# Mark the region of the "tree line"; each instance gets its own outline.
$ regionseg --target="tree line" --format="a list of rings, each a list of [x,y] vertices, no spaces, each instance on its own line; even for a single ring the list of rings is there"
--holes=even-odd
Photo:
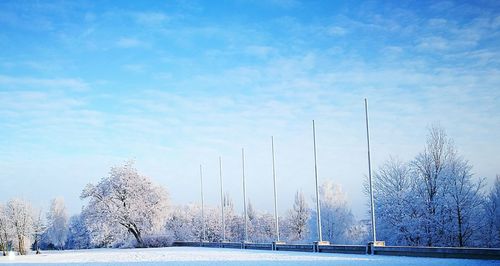
[[[81,199],[86,202],[80,214],[69,217],[62,198],[53,199],[47,212],[35,211],[29,202],[21,199],[13,199],[0,206],[0,248],[5,256],[10,249],[24,255],[31,249],[37,252],[41,249],[78,249],[108,247],[153,247],[168,246],[174,241],[223,241],[222,233],[224,229],[226,241],[243,241],[245,219],[241,212],[236,210],[229,194],[224,194],[223,205],[226,223],[223,230],[221,220],[221,207],[205,206],[202,220],[200,204],[173,205],[165,188],[155,183],[151,178],[141,175],[134,166],[133,160],[112,168],[108,175],[95,184],[89,184],[82,190]],[[387,245],[420,246],[447,246],[500,247],[500,175],[496,179],[491,189],[487,190],[483,179],[474,178],[471,164],[459,155],[452,141],[441,127],[431,127],[424,150],[407,163],[392,157],[374,171],[374,192],[377,233],[377,240],[385,241]],[[327,180],[319,186],[323,239],[335,244],[365,244],[371,240],[371,227],[369,219],[357,221],[352,214],[347,197],[339,185]],[[298,189],[292,206],[279,219],[280,239],[289,243],[301,243],[315,241],[317,233],[315,208],[309,205],[304,194]],[[247,208],[248,242],[271,242],[277,239],[274,228],[275,220],[273,214],[256,210],[249,201]],[[368,192],[368,181],[364,190]]]

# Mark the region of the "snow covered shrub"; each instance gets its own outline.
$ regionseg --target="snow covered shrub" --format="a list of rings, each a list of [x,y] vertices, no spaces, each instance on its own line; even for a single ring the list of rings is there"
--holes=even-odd
[[[172,246],[173,240],[173,238],[171,234],[163,234],[161,235],[154,235],[144,236],[143,239],[143,246],[146,247],[156,248],[157,247],[165,247]]]

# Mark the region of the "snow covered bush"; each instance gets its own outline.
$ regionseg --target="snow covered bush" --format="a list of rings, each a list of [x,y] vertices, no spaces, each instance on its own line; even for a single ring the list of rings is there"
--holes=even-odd
[[[167,192],[160,186],[154,184],[150,178],[145,176],[140,175],[134,167],[133,161],[130,161],[121,166],[112,167],[108,177],[103,177],[97,185],[88,184],[82,192],[81,198],[90,200],[85,207],[86,217],[86,223],[90,230],[95,242],[100,242],[105,245],[113,245],[114,242],[124,241],[124,234],[125,232],[134,237],[140,247],[144,246],[143,236],[154,234],[162,231],[168,212],[169,201]]]
[[[173,239],[172,235],[171,235],[167,233],[164,234],[150,235],[143,237],[143,246],[146,247],[156,248],[159,247],[165,247],[172,246],[173,240]]]

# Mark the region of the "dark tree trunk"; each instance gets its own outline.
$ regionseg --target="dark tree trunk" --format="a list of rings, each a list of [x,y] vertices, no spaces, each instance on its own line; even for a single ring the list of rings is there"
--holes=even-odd
[[[463,222],[462,221],[461,211],[459,207],[457,207],[458,225],[458,234],[459,246],[462,247],[464,246],[463,240],[462,225]]]
[[[134,226],[133,227],[129,227],[129,232],[131,232],[134,236],[135,237],[138,244],[138,247],[143,247],[144,245],[140,231]]]

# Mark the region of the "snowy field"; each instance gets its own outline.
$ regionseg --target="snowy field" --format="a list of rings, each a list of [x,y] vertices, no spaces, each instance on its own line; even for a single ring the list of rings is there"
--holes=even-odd
[[[192,265],[236,265],[240,266],[251,265],[334,265],[338,266],[367,265],[423,265],[427,266],[440,265],[468,265],[500,265],[498,261],[467,260],[459,259],[419,258],[387,256],[378,256],[335,254],[322,254],[291,252],[282,252],[247,250],[186,247],[169,247],[171,248],[131,249],[97,249],[89,250],[44,252],[40,255],[17,256],[13,261],[7,257],[0,257],[0,264],[5,265],[13,264],[46,265],[99,265],[181,265],[185,266]]]

